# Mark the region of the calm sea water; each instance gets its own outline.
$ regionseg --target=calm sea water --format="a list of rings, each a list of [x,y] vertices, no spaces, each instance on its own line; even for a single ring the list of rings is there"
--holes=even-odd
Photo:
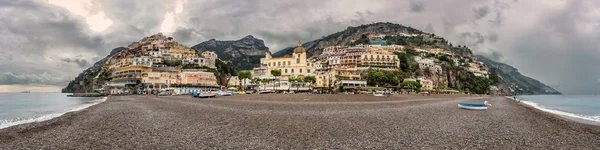
[[[68,112],[80,110],[99,103],[105,101],[105,97],[84,98],[80,97],[67,97],[68,94],[64,93],[0,93],[0,129],[20,124],[43,121],[51,119],[62,115]]]
[[[517,98],[522,100],[522,102],[529,105],[541,110],[570,118],[593,122],[594,123],[600,123],[600,96],[592,95],[533,95],[531,96],[517,96]]]

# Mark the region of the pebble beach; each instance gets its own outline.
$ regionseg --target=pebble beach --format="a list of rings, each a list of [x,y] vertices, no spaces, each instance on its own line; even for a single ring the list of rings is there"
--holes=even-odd
[[[348,95],[342,94],[328,95],[306,94],[254,94],[202,99],[183,96],[156,97],[152,96],[111,96],[103,103],[47,121],[25,124],[0,129],[0,149],[596,149],[600,147],[600,127],[576,122],[543,112],[502,97],[486,97],[455,95],[434,95],[430,96],[396,95],[389,97],[376,97],[369,95]],[[482,103],[486,101],[494,105],[485,111],[475,111],[456,108],[458,102]]]

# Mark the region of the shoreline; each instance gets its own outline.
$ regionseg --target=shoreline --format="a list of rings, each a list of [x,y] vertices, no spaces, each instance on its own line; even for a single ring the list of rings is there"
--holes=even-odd
[[[588,125],[596,126],[600,127],[600,122],[596,121],[589,120],[578,117],[571,116],[563,114],[556,113],[552,112],[554,111],[562,113],[567,113],[571,115],[579,115],[574,113],[551,109],[545,108],[541,108],[541,106],[537,106],[537,107],[532,104],[528,104],[526,100],[521,100],[521,102],[516,102],[515,100],[508,97],[504,97],[508,100],[515,102],[520,105],[543,113],[546,113],[559,119],[565,120]],[[539,105],[540,104],[534,103],[535,104]]]
[[[105,102],[109,99],[109,96],[105,96],[103,101],[97,103],[86,105],[82,105],[82,106],[71,109],[65,112],[58,113],[46,114],[33,118],[26,119],[15,121],[9,122],[5,122],[9,125],[3,126],[5,125],[0,126],[0,130],[16,126],[31,124],[36,123],[40,123],[52,120],[58,118],[59,118],[69,113],[80,112],[78,111],[83,111],[91,107],[101,104]]]
[[[385,98],[377,97],[367,100],[368,96],[355,95],[351,98],[323,101],[323,99],[342,98],[350,95],[271,95],[242,95],[205,99],[191,98],[187,96],[156,97],[144,96],[110,96],[105,101],[78,111],[69,112],[49,120],[18,125],[0,129],[0,145],[7,145],[7,148],[68,148],[90,148],[94,149],[158,147],[165,148],[183,147],[192,148],[208,148],[204,146],[224,148],[298,148],[303,149],[326,148],[383,148],[387,147],[426,148],[490,148],[494,149],[517,148],[575,148],[600,146],[600,126],[581,123],[526,105],[517,103],[505,97],[443,97],[416,96]],[[463,110],[456,108],[455,102],[483,102],[484,99],[495,105],[486,111],[477,111]],[[167,143],[156,145],[147,143],[157,138]],[[55,141],[46,138],[55,137]],[[378,141],[382,138],[391,140]],[[266,96],[272,98],[263,100]],[[555,142],[560,139],[564,142]],[[400,121],[408,119],[413,121]]]

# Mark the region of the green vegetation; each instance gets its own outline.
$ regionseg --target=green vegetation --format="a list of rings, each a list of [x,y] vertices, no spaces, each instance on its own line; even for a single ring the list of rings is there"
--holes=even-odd
[[[420,83],[420,81],[416,80],[418,81],[403,81],[403,82],[399,84],[399,88],[403,89],[407,89],[416,90],[418,92],[422,86]]]
[[[252,78],[251,73],[250,71],[241,71],[237,74],[239,75],[237,76],[240,81],[241,84],[242,82],[242,90],[245,89],[245,85],[243,84],[245,84],[244,79],[248,79]]]
[[[348,42],[348,46],[353,46],[361,44],[370,44],[370,41],[366,34],[363,34],[359,39],[353,42],[349,43]]]
[[[399,59],[400,63],[400,70],[405,74],[407,74],[411,76],[418,76],[420,75],[418,63],[414,60],[414,56],[416,55],[416,50],[415,52],[412,48],[409,47],[406,49],[406,53],[396,53]]]
[[[280,77],[282,73],[281,74],[281,70],[272,70],[270,71],[271,75],[272,75],[276,77],[277,77],[278,82],[279,84],[279,77]]]
[[[384,72],[372,70],[368,70],[366,74],[362,75],[365,76],[362,78],[366,79],[368,84],[372,86],[396,86],[401,79],[397,78],[400,76],[396,76],[401,73],[397,73],[395,74],[392,72]]]
[[[223,83],[222,79],[228,76],[232,76],[237,74],[237,72],[233,66],[229,65],[226,63],[218,59],[215,62],[216,70],[212,69],[207,70],[210,72],[213,72],[217,79],[217,83],[220,85],[225,85],[228,83]]]
[[[496,85],[498,84],[500,79],[499,78],[498,73],[497,75],[496,69],[492,68],[490,70],[489,76],[489,80],[490,80],[492,85]]]
[[[173,67],[178,66],[180,66],[182,64],[182,60],[164,60],[164,64],[167,66]]]

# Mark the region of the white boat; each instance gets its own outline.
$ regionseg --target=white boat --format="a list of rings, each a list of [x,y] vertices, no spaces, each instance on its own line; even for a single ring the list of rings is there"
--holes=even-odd
[[[205,93],[197,93],[192,96],[196,97],[196,94],[198,98],[212,98],[216,97],[216,94],[214,94],[207,92],[203,92]]]
[[[490,104],[486,101],[482,104],[465,103],[458,103],[458,107],[463,109],[478,110],[487,110],[488,106],[491,106],[491,104]]]
[[[384,96],[384,91],[377,91],[372,94],[375,96]]]
[[[224,91],[223,92],[219,92],[218,95],[223,96],[231,96],[234,94],[232,92]]]

